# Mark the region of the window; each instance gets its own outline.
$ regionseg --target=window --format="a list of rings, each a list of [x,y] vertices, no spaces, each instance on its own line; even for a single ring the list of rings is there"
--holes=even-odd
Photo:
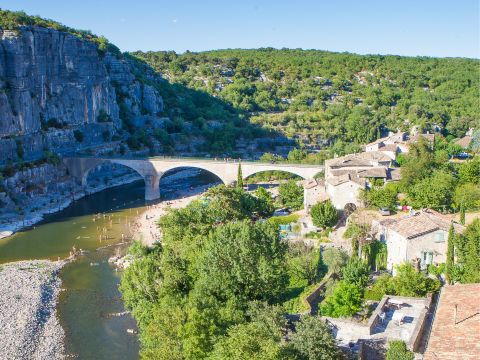
[[[434,242],[445,242],[445,233],[442,231],[435,233],[434,236]]]
[[[421,269],[424,270],[431,264],[433,263],[433,252],[425,251],[424,250],[421,254]]]

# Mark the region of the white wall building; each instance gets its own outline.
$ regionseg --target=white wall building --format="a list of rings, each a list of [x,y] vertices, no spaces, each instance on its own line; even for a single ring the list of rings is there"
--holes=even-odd
[[[406,215],[400,218],[389,218],[381,221],[373,220],[372,227],[377,235],[377,239],[387,244],[387,270],[395,271],[395,266],[407,262],[411,263],[418,259],[423,270],[429,265],[433,264],[437,265],[445,262],[446,260],[448,233],[452,221],[434,210],[427,209],[419,212],[413,215]],[[465,229],[461,224],[453,223],[454,227],[456,233],[461,233]]]

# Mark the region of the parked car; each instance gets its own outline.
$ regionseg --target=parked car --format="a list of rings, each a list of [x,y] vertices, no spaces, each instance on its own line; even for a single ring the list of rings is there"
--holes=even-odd
[[[290,211],[286,208],[281,208],[283,209],[278,209],[274,211],[273,216],[285,216],[290,214]]]
[[[455,157],[459,159],[467,159],[471,157],[471,155],[465,152],[464,152],[457,154]]]
[[[383,216],[389,216],[391,213],[390,209],[385,207],[383,207],[379,209],[380,214]]]

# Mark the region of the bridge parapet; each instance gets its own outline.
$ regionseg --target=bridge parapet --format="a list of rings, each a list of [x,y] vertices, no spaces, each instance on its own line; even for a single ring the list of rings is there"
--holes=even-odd
[[[190,167],[202,169],[212,173],[220,178],[224,184],[229,185],[237,181],[238,167],[241,163],[243,179],[258,172],[269,171],[286,171],[297,175],[305,179],[311,179],[318,173],[323,171],[324,167],[319,165],[289,164],[276,164],[257,162],[246,162],[220,161],[209,159],[173,158],[158,158],[136,159],[114,158],[73,157],[71,158],[65,158],[64,162],[68,169],[70,174],[80,180],[83,186],[86,186],[88,173],[101,163],[108,162],[126,166],[134,170],[141,175],[145,182],[146,190],[145,197],[148,201],[160,198],[160,190],[159,185],[161,178],[167,171],[181,167]]]

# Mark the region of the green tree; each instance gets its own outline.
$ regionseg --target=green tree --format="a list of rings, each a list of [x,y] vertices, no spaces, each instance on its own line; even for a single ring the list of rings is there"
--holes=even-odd
[[[322,268],[318,249],[314,249],[302,243],[289,244],[287,262],[288,260],[288,267],[291,278],[300,279],[305,279],[309,285],[314,283],[319,280],[323,269]]]
[[[455,179],[453,175],[443,170],[436,170],[431,176],[423,179],[414,185],[407,188],[407,192],[412,204],[415,208],[431,208],[439,210],[446,208],[450,208],[452,203],[452,196],[455,185]]]
[[[237,177],[237,187],[241,189],[243,189],[244,184],[243,183],[243,178],[241,165],[240,162],[238,166]]]
[[[446,266],[445,271],[446,279],[447,283],[451,284],[452,282],[453,273],[454,269],[454,253],[455,233],[453,225],[452,223],[449,230],[448,238],[446,261]]]
[[[466,183],[458,186],[455,190],[454,197],[453,195],[454,204],[457,209],[463,209],[463,211],[471,210],[475,208],[480,206],[480,185],[470,183]]]
[[[389,341],[389,346],[387,351],[386,358],[388,360],[412,360],[415,358],[414,353],[408,350],[406,345],[404,341],[399,340],[395,340],[390,342]]]
[[[423,297],[430,293],[436,292],[440,289],[441,283],[436,279],[432,279],[422,273],[416,272],[412,265],[407,263],[396,266],[396,274],[393,278],[393,285],[396,295],[414,297]]]
[[[322,262],[328,267],[328,272],[333,273],[339,274],[342,268],[348,261],[348,256],[346,252],[337,248],[331,247],[323,250],[322,254]]]
[[[474,158],[463,163],[459,165],[458,170],[458,174],[460,182],[463,183],[480,184],[480,156],[475,156]]]
[[[330,200],[325,201],[317,203],[312,207],[310,211],[312,218],[313,223],[315,226],[323,228],[332,227],[337,223],[338,219],[338,213],[333,205]]]
[[[260,212],[260,215],[265,216],[271,216],[275,210],[272,197],[269,191],[264,188],[260,186],[256,189],[255,193],[255,197],[257,197],[263,205],[263,206]]]
[[[321,314],[326,316],[337,317],[349,317],[356,313],[361,309],[363,301],[362,296],[362,289],[356,285],[342,280],[335,287],[332,294],[326,298],[324,302],[321,306]]]
[[[278,237],[278,229],[270,223],[257,223],[253,225],[246,222],[227,223],[215,229],[205,247],[200,263],[201,274],[209,288],[219,296],[234,296],[241,299],[252,300],[263,300],[274,299],[280,295],[287,283],[285,257],[288,246]]]
[[[292,162],[300,162],[305,159],[307,155],[306,151],[305,151],[301,149],[295,148],[288,153],[287,159]]]
[[[250,359],[263,360],[278,360],[285,359],[284,355],[285,351],[281,341],[286,329],[286,321],[280,309],[275,307],[265,307],[251,315],[252,321],[234,326],[230,328],[227,335],[223,337],[216,343],[214,349],[207,359],[216,360],[223,360],[227,359],[238,360]]]
[[[343,359],[343,355],[331,334],[331,330],[324,321],[319,317],[307,315],[301,318],[300,322],[296,324],[296,331],[290,336],[290,344],[300,355],[302,359],[315,360],[332,360]]]
[[[361,288],[364,288],[367,284],[369,280],[369,276],[370,270],[368,264],[362,260],[354,257],[349,260],[345,267],[343,267],[342,272],[343,279],[348,283],[356,285]]]
[[[465,283],[473,283],[480,282],[480,219],[476,219],[467,227],[463,234],[456,239],[456,244],[458,244],[457,261],[460,274],[459,277],[460,282]]]
[[[285,183],[282,183],[279,187],[279,194],[283,205],[294,210],[300,210],[303,206],[303,200],[304,192],[302,187],[296,184],[295,180],[290,180]]]
[[[379,208],[385,208],[394,209],[396,205],[397,201],[397,196],[398,194],[396,190],[390,187],[384,186],[386,187],[373,187],[369,190],[365,190],[362,196],[365,201],[367,206],[371,206]]]

